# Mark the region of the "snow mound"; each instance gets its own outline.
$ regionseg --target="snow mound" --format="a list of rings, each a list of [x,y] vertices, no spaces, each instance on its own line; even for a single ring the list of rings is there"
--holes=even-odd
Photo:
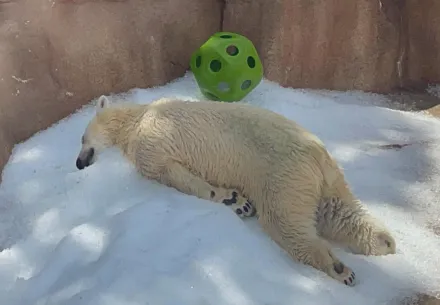
[[[349,304],[367,305],[399,303],[403,298],[419,292],[435,295],[440,293],[440,241],[433,228],[439,227],[440,123],[435,119],[415,113],[407,113],[374,106],[383,103],[378,96],[356,92],[337,92],[287,89],[265,80],[243,102],[270,109],[298,122],[319,136],[343,167],[354,192],[368,207],[375,216],[385,221],[397,238],[398,254],[384,257],[367,257],[336,250],[336,254],[356,272],[359,284],[352,288],[342,285],[320,272],[291,260],[281,249],[264,234],[254,219],[241,220],[226,207],[180,193],[175,190],[141,178],[117,150],[109,150],[92,166],[82,171],[76,170],[75,161],[80,148],[80,139],[86,125],[94,113],[94,106],[88,106],[16,147],[3,173],[3,181],[0,187],[0,256],[0,300],[3,305],[78,305],[89,304],[98,305],[173,304],[185,305],[230,304]],[[163,96],[184,98],[196,101],[202,98],[197,88],[192,73],[163,86],[150,89],[137,89],[112,98],[146,103]],[[382,149],[380,145],[411,144],[400,149]]]

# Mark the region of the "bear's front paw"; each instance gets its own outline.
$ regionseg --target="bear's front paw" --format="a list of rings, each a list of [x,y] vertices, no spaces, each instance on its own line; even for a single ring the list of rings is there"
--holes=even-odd
[[[234,205],[231,207],[239,217],[251,217],[255,216],[256,212],[256,210],[252,204],[245,198],[243,198],[243,200],[235,205]]]
[[[228,195],[229,198],[222,199],[222,203],[228,206],[240,217],[251,217],[255,215],[256,213],[255,207],[244,197],[240,195],[239,195],[237,191],[231,191]]]

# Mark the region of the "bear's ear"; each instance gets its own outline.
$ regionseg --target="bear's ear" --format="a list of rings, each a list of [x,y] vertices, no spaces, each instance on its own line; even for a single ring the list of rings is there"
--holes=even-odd
[[[101,95],[98,99],[96,105],[96,112],[98,113],[103,109],[108,107],[110,103],[109,99],[104,95]]]

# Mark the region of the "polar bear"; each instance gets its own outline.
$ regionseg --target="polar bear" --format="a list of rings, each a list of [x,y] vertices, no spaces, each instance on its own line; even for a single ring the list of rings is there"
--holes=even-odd
[[[395,240],[385,226],[369,214],[358,199],[353,195],[346,181],[342,170],[318,137],[280,114],[243,103],[230,103],[206,101],[193,102],[184,100],[163,98],[146,105],[127,103],[111,106],[106,96],[98,98],[96,114],[86,128],[82,138],[82,146],[76,161],[77,169],[82,169],[94,163],[101,151],[112,146],[118,147],[124,155],[144,177],[174,188],[184,193],[217,202],[224,202],[228,198],[240,198],[232,202],[242,206],[249,202],[256,210],[258,222],[269,236],[294,259],[319,270],[348,286],[355,286],[355,273],[335,256],[330,247],[330,242],[336,242],[345,246],[355,253],[367,255],[381,255],[394,254],[396,250]]]

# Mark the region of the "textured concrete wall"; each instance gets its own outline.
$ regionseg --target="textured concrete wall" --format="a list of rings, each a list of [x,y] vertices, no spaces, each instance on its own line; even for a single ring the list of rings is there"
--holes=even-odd
[[[396,64],[399,53],[398,28],[382,12],[379,1],[361,0],[344,1],[332,0],[276,0],[272,1],[258,0],[227,0],[223,26],[224,30],[237,31],[246,35],[254,41],[264,63],[266,76],[270,79],[286,86],[337,89],[356,89],[380,91],[386,91],[397,85],[399,81]]]
[[[406,0],[406,15],[408,30],[408,62],[407,77],[410,83],[424,83],[429,82],[436,83],[440,83],[440,1],[436,0],[425,0],[421,1],[413,0]]]
[[[440,83],[440,0],[379,0],[375,1],[365,0],[340,1],[336,0],[276,0],[272,1],[258,0],[226,0],[223,24],[223,29],[243,33],[253,40],[263,60],[266,76],[270,79],[286,86],[344,90],[355,89],[386,93],[402,87],[424,86],[429,82]]]

